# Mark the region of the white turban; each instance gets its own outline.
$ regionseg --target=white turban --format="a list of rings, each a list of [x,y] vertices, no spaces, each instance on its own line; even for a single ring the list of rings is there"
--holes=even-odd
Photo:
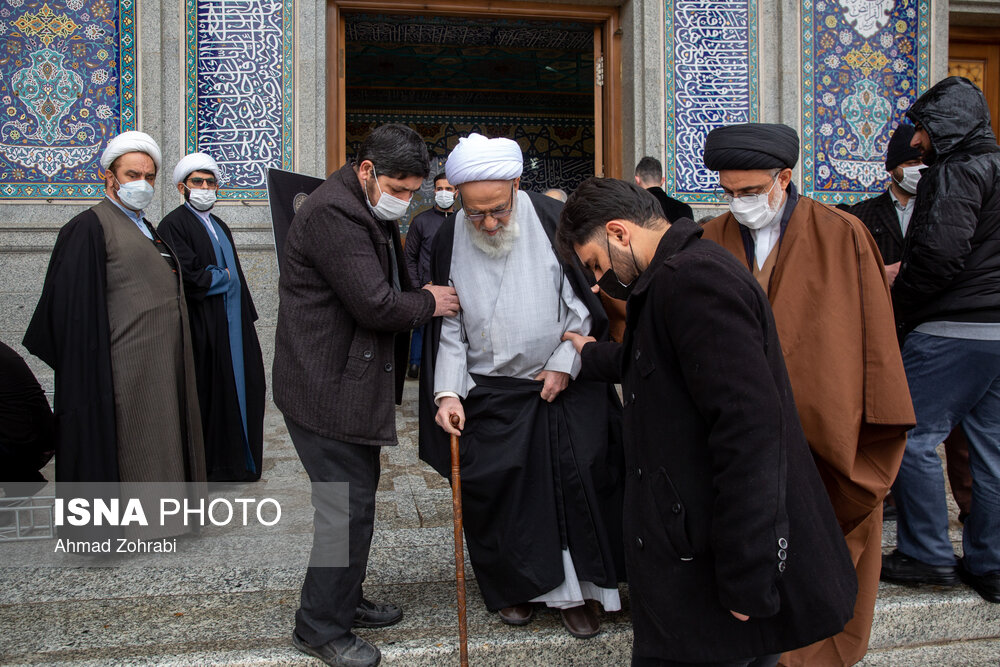
[[[448,182],[455,186],[469,182],[493,180],[512,180],[521,176],[523,169],[523,157],[520,147],[515,141],[504,138],[489,139],[477,133],[473,133],[466,137],[460,139],[458,145],[451,153],[447,160],[445,169]]]
[[[197,152],[189,154],[182,158],[178,163],[173,171],[173,180],[176,184],[180,184],[184,182],[190,174],[196,171],[211,172],[218,180],[220,176],[220,171],[217,163],[212,157],[204,153]]]
[[[113,161],[122,155],[133,152],[140,152],[145,153],[151,157],[159,173],[161,165],[161,152],[156,142],[147,134],[137,131],[127,131],[111,139],[101,156],[100,162],[103,169],[108,169]]]

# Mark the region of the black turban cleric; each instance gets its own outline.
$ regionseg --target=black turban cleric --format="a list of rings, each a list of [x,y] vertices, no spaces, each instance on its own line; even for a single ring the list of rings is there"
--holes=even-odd
[[[783,124],[748,123],[717,128],[709,133],[706,139],[703,156],[705,166],[714,171],[792,168],[797,164],[799,153],[799,138],[795,129]]]

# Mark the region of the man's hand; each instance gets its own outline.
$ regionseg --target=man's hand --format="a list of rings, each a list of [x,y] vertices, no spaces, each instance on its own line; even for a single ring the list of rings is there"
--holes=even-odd
[[[535,380],[545,382],[540,394],[541,398],[549,403],[553,402],[560,393],[567,388],[570,378],[569,374],[563,372],[544,370],[535,377]]]
[[[885,270],[886,276],[889,286],[892,286],[899,272],[901,262],[895,262],[897,263],[889,264],[885,265]]]
[[[436,423],[444,430],[451,435],[461,435],[461,431],[464,427],[465,421],[464,409],[459,399],[454,397],[449,396],[441,399],[435,419]],[[450,420],[452,414],[459,415],[459,420],[458,429],[452,426]]]
[[[433,285],[429,284],[421,288],[431,292],[435,300],[435,306],[434,317],[445,316],[456,316],[460,309],[460,304],[455,289],[449,286]]]
[[[749,620],[749,616],[732,610],[730,612],[737,620],[745,622]]]
[[[562,341],[571,341],[578,354],[581,354],[583,348],[587,343],[596,342],[596,338],[589,336],[585,336],[575,332],[566,332],[562,337]]]

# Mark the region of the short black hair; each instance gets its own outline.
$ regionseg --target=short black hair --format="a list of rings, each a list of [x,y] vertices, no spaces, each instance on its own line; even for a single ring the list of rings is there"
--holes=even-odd
[[[593,239],[609,220],[625,220],[644,228],[654,228],[665,222],[659,202],[652,194],[634,184],[617,179],[591,177],[580,185],[569,198],[562,210],[556,237],[558,250],[565,259],[570,260],[576,257],[575,248]]]
[[[440,180],[445,179],[446,181],[447,177],[446,172],[441,172],[434,176],[433,183],[436,187],[436,183]]]
[[[374,129],[364,140],[359,148],[356,160],[357,166],[367,159],[373,163],[378,174],[396,179],[418,176],[422,179],[426,179],[430,171],[428,150],[425,142],[412,128],[401,124],[384,124]]]
[[[642,181],[653,181],[660,182],[663,178],[663,171],[662,166],[659,160],[653,157],[645,156],[639,162],[636,167],[635,175],[639,176]]]

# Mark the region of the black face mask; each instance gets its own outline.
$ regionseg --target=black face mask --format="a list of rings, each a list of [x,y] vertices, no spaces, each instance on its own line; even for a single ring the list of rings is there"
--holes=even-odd
[[[621,300],[627,300],[635,286],[639,273],[638,266],[635,260],[633,251],[633,260],[636,270],[636,277],[628,284],[622,283],[618,278],[613,266],[613,261],[611,258],[610,241],[608,239],[608,255],[611,268],[603,274],[597,285],[610,297]]]

